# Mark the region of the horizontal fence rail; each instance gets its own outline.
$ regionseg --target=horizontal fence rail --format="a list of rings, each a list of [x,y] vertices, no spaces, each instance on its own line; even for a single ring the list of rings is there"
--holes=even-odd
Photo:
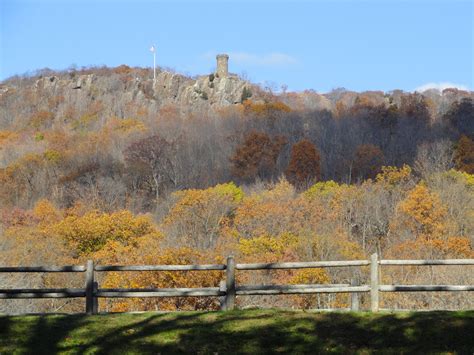
[[[474,265],[474,259],[445,259],[443,260],[380,260],[379,263],[381,265],[414,265],[412,266],[421,265]]]
[[[96,292],[96,297],[118,298],[127,297],[181,297],[224,296],[225,296],[225,291],[221,291],[219,287],[209,287],[205,288],[152,288],[148,289],[144,288],[134,289],[101,289]]]
[[[295,269],[310,268],[333,267],[363,266],[371,265],[368,260],[355,260],[353,261],[335,261],[313,262],[296,262],[274,263],[265,263],[243,264],[236,264],[236,270],[258,270],[281,269]]]
[[[50,273],[55,272],[85,272],[87,267],[80,265],[78,266],[39,266],[17,267],[0,267],[0,273],[39,273],[46,272]]]
[[[94,270],[99,272],[114,271],[190,271],[213,270],[226,270],[226,265],[222,264],[209,264],[207,265],[142,265],[120,266],[95,266]]]
[[[370,309],[374,312],[379,311],[379,292],[433,292],[474,291],[474,285],[380,285],[379,268],[383,266],[425,266],[448,265],[474,265],[474,259],[414,260],[379,260],[377,254],[373,254],[369,260],[329,261],[298,262],[236,264],[233,256],[228,256],[226,264],[176,265],[94,265],[93,261],[89,260],[86,265],[66,266],[0,266],[0,273],[54,273],[58,272],[73,273],[85,273],[85,288],[15,289],[0,289],[0,299],[32,299],[55,298],[85,298],[87,315],[98,313],[98,298],[136,298],[159,297],[219,297],[222,310],[234,309],[236,296],[269,295],[337,293],[350,293],[351,310],[358,310],[359,306],[358,295],[362,293],[370,293]],[[236,271],[299,269],[314,268],[359,267],[370,266],[370,276],[368,284],[360,285],[354,278],[351,283],[333,284],[260,285],[236,285]],[[197,271],[222,271],[224,279],[218,287],[190,288],[100,288],[95,279],[95,272],[146,272],[149,271],[161,272],[168,271],[178,272]]]
[[[371,289],[367,286],[362,286],[336,285],[269,285],[241,286],[236,288],[236,295],[267,295],[290,294],[304,294],[327,293],[336,293],[359,292],[367,292]]]
[[[64,288],[62,289],[0,289],[0,299],[23,299],[46,298],[77,298],[86,296],[86,289],[68,288]]]
[[[429,291],[433,292],[434,291],[438,292],[449,291],[474,291],[474,285],[414,285],[380,285],[378,289],[382,292],[424,292]]]

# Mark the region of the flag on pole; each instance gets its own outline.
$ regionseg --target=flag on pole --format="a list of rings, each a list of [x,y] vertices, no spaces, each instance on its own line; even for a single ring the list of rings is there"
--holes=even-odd
[[[156,50],[154,45],[152,45],[150,49],[150,50],[153,54],[155,51]]]

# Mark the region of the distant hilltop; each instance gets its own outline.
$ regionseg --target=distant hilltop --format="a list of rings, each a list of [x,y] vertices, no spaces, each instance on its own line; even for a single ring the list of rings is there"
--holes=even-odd
[[[292,110],[302,111],[309,110],[326,110],[338,115],[356,106],[388,107],[392,105],[401,106],[403,100],[416,102],[422,100],[429,109],[432,117],[442,116],[449,108],[451,103],[466,98],[474,99],[474,93],[456,89],[447,89],[443,91],[429,90],[422,93],[408,93],[398,90],[387,93],[380,91],[354,92],[343,89],[336,89],[329,93],[321,94],[311,90],[300,92],[276,92],[252,83],[228,71],[229,56],[225,54],[217,55],[216,71],[207,75],[191,77],[157,67],[157,77],[154,83],[152,70],[145,68],[132,68],[124,64],[115,68],[97,67],[59,71],[43,69],[30,76],[15,76],[0,83],[0,128],[8,127],[13,119],[18,123],[27,125],[35,111],[46,112],[52,124],[83,115],[100,116],[101,121],[111,117],[125,118],[138,116],[140,112],[149,114],[171,108],[181,115],[190,115],[201,114],[212,115],[225,109],[238,109],[247,101],[254,103],[279,102]]]

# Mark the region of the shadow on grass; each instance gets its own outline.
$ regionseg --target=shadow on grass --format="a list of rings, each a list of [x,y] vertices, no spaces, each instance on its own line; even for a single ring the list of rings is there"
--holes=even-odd
[[[159,353],[163,354],[184,353],[233,353],[306,353],[310,354],[332,352],[348,353],[359,351],[391,353],[429,353],[452,352],[471,354],[474,350],[474,312],[429,312],[404,314],[332,313],[310,313],[269,310],[247,310],[247,311],[156,314],[134,314],[83,316],[0,317],[0,353],[15,349],[25,353],[55,353],[59,352],[76,353]],[[9,349],[9,343],[17,344]]]

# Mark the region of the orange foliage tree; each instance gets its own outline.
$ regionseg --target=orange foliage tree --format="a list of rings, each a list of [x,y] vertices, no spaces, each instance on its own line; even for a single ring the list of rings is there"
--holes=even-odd
[[[356,179],[360,179],[375,178],[378,173],[379,173],[384,161],[384,157],[383,153],[380,148],[371,144],[364,144],[357,147],[354,158],[353,163],[353,175]]]
[[[465,172],[470,174],[474,174],[474,141],[468,137],[464,135],[462,135],[457,144],[454,158],[457,169]]]
[[[238,147],[231,159],[233,175],[245,181],[251,181],[258,177],[262,179],[272,177],[274,173],[277,159],[283,147],[288,141],[282,136],[277,136],[272,138],[265,133],[253,131],[247,134],[242,145]]]
[[[262,103],[254,102],[251,100],[245,100],[243,103],[245,113],[255,114],[256,116],[261,117],[267,118],[274,119],[283,113],[291,112],[291,108],[285,104],[279,101],[271,101]]]
[[[314,144],[307,139],[304,139],[292,146],[290,161],[285,173],[288,180],[294,185],[299,187],[306,186],[310,183],[320,179],[320,155]]]
[[[421,182],[414,189],[410,191],[405,200],[401,201],[398,206],[399,215],[392,223],[391,229],[401,238],[401,242],[396,243],[391,249],[391,253],[398,257],[404,257],[409,254],[412,258],[415,255],[420,258],[470,257],[474,255],[470,238],[465,236],[448,235],[452,222],[449,218],[447,207],[441,201],[438,195],[432,192]]]

